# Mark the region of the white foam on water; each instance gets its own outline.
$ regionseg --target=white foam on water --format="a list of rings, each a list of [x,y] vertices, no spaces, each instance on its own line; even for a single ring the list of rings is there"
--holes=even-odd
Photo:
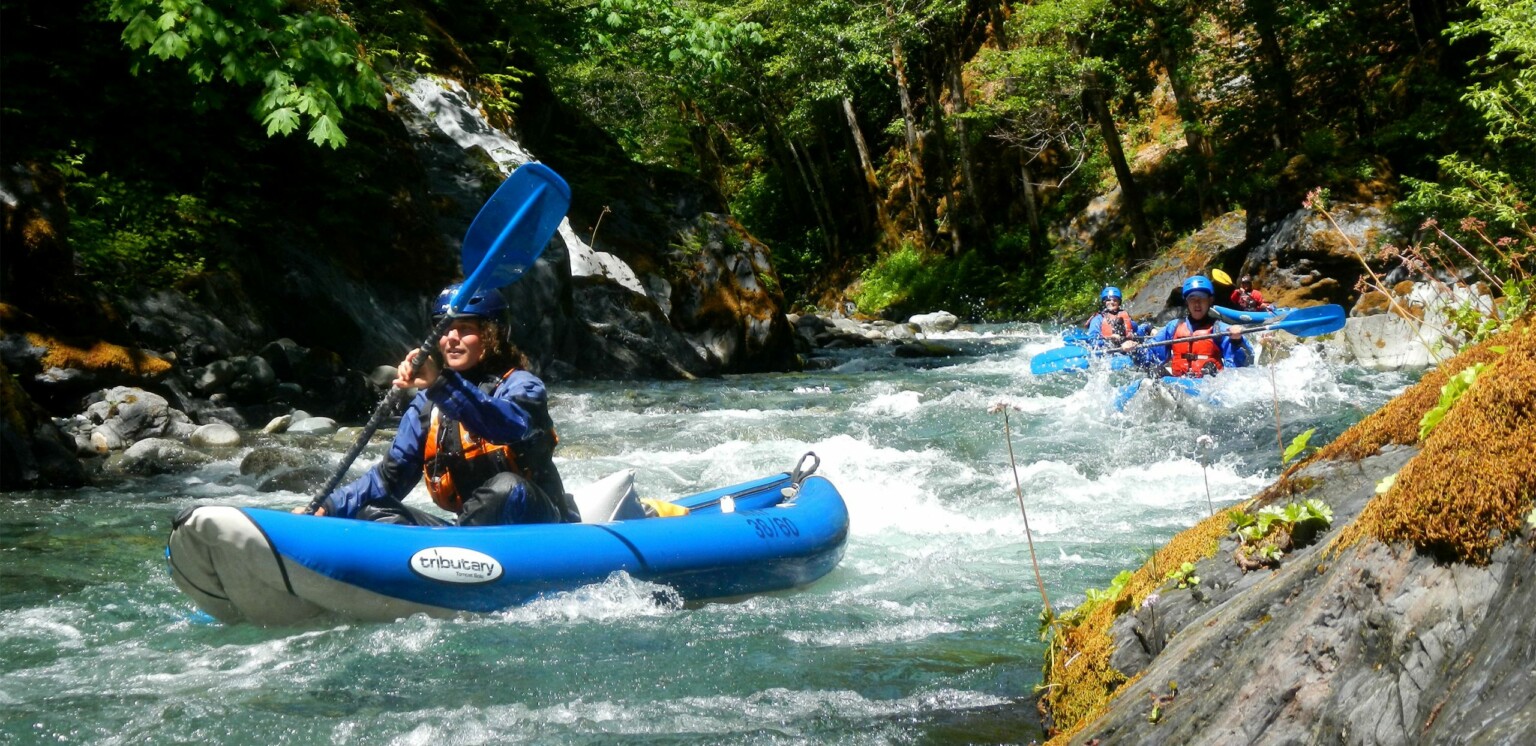
[[[898,417],[910,415],[922,407],[922,393],[915,391],[903,391],[887,394],[879,395],[868,401],[855,406],[850,411],[857,414],[868,416]]]
[[[603,622],[650,617],[662,617],[674,614],[682,602],[675,591],[666,586],[637,580],[622,571],[614,573],[603,582],[540,598],[524,605],[491,615],[500,623],[527,624],[546,624],[550,622]]]

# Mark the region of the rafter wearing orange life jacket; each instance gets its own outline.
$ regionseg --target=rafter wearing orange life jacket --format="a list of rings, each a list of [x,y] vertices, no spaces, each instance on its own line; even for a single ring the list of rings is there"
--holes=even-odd
[[[1137,336],[1137,322],[1131,320],[1129,313],[1123,312],[1108,313],[1104,312],[1097,312],[1092,319],[1087,319],[1087,332],[1093,337],[1088,339],[1095,344],[1114,341],[1117,337],[1119,342]]]
[[[499,473],[513,471],[538,485],[541,475],[529,469],[539,456],[524,452],[521,464],[516,446],[494,443],[473,434],[460,423],[445,415],[440,408],[433,407],[423,449],[423,476],[429,494],[439,507],[454,513],[462,512],[465,496]],[[546,459],[559,440],[545,411],[532,411],[532,415],[545,429],[547,444],[540,448]],[[502,376],[503,381],[517,371],[516,367]],[[525,408],[532,409],[527,402],[522,402]]]
[[[1170,346],[1170,373],[1175,376],[1200,377],[1220,372],[1223,368],[1223,350],[1218,340],[1213,337],[1186,342],[1176,342]],[[1178,323],[1173,332],[1172,339],[1212,334],[1218,331],[1216,321],[1209,319],[1197,328],[1191,320],[1187,318]]]

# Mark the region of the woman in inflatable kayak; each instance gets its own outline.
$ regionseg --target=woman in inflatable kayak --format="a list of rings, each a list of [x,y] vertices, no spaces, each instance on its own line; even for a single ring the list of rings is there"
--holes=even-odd
[[[543,381],[527,370],[527,360],[505,337],[507,305],[497,289],[487,289],[471,298],[438,343],[437,354],[422,363],[415,379],[410,379],[411,358],[401,362],[395,388],[415,387],[419,391],[402,416],[396,435],[385,458],[362,477],[332,492],[315,514],[409,525],[445,525],[445,520],[403,504],[402,500],[422,477],[436,505],[458,516],[458,526],[580,522],[579,512],[564,487],[551,455],[557,442]],[[460,286],[452,285],[442,291],[434,307],[435,322],[450,314],[450,302]]]

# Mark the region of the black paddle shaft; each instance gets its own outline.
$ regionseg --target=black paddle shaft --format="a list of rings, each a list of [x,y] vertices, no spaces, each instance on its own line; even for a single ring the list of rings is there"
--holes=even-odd
[[[392,412],[405,389],[391,388],[373,413],[354,443],[343,457],[339,467],[327,483],[311,500],[304,513],[312,515],[338,485],[348,470],[380,426],[388,412]],[[441,337],[445,335],[454,320],[453,315],[445,315],[419,347],[409,357],[411,364],[408,379],[414,379],[427,357],[433,354]]]

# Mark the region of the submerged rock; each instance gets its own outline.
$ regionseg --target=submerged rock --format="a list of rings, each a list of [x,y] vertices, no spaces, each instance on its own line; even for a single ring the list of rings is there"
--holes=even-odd
[[[149,438],[135,443],[120,454],[113,456],[102,466],[105,471],[112,474],[142,476],[187,472],[212,462],[212,458],[173,440],[162,438]]]

